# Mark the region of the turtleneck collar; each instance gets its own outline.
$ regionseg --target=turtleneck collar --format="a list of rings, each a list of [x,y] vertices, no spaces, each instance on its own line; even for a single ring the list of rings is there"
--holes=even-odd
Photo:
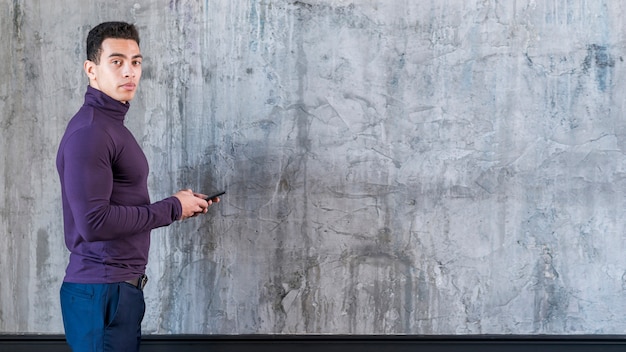
[[[125,116],[130,106],[129,102],[123,103],[112,98],[101,91],[90,86],[88,86],[85,95],[85,105],[92,106],[101,110],[105,110],[111,117],[117,120],[124,121]]]

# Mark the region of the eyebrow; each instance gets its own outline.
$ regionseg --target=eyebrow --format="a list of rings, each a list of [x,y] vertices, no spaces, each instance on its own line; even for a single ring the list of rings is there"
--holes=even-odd
[[[119,53],[113,53],[109,55],[109,58],[114,57],[119,57],[126,58],[126,55]],[[141,59],[144,57],[140,54],[137,54],[133,56],[132,55],[131,59],[135,59],[139,58]]]

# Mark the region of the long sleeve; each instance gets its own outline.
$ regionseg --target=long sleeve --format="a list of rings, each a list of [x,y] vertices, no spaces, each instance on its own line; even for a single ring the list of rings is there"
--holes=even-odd
[[[105,241],[133,235],[159,227],[168,225],[181,216],[180,203],[174,196],[155,203],[151,204],[147,191],[146,183],[148,167],[140,148],[130,141],[126,140],[122,151],[114,138],[100,128],[87,126],[75,131],[65,142],[63,157],[64,161],[63,182],[67,199],[75,224],[77,233],[86,241]],[[114,176],[119,184],[114,190]],[[114,169],[118,174],[113,174]]]

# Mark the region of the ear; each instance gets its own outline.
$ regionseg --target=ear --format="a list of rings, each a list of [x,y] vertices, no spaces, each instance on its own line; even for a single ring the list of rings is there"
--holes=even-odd
[[[84,70],[88,77],[90,81],[95,80],[96,78],[95,68],[96,64],[93,62],[89,60],[86,60],[84,63]]]

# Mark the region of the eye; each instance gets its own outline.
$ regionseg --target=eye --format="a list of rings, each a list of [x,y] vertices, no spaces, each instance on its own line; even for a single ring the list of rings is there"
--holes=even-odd
[[[114,65],[119,65],[121,64],[121,60],[115,59],[116,60],[112,60],[111,63]]]
[[[143,63],[141,61],[137,60],[135,61],[133,61],[133,65],[135,66],[139,66]]]

